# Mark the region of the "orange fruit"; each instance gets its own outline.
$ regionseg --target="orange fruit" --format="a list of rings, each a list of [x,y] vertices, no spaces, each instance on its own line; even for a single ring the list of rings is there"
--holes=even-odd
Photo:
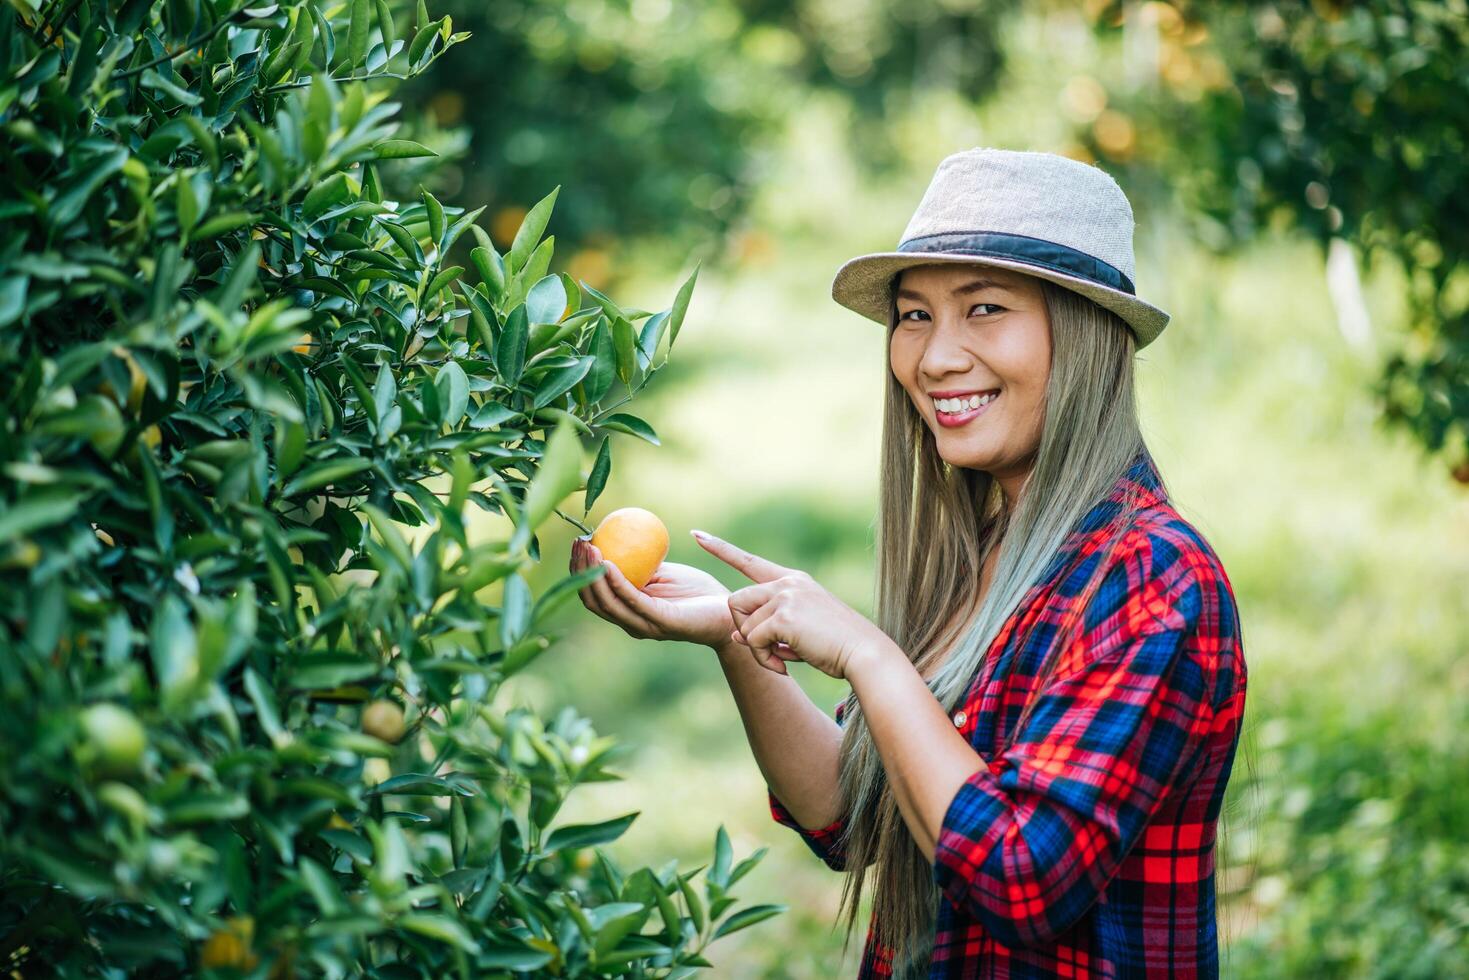
[[[231,968],[242,971],[252,971],[258,963],[258,959],[249,948],[254,929],[253,919],[248,916],[230,919],[226,927],[213,932],[204,943],[200,952],[200,967],[207,969]]]
[[[404,712],[401,706],[390,700],[380,699],[374,701],[365,708],[362,717],[362,731],[391,744],[396,743],[403,737],[406,728]]]
[[[123,775],[136,771],[143,759],[147,744],[147,732],[134,714],[126,708],[108,701],[89,706],[79,718],[84,741],[78,752],[101,773],[112,775]]]
[[[598,549],[604,559],[612,562],[635,587],[642,589],[666,557],[669,549],[669,534],[663,522],[652,512],[638,507],[624,507],[613,511],[605,516],[591,536],[590,543]]]
[[[309,356],[312,352],[314,344],[314,339],[311,333],[307,332],[300,335],[297,342],[292,348],[296,353]]]

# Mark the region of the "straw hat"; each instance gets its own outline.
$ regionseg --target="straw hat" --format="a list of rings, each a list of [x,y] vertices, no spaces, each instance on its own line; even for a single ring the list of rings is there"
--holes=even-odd
[[[888,321],[894,278],[903,268],[936,262],[977,263],[1012,269],[1052,281],[1083,295],[1119,315],[1133,329],[1139,350],[1155,340],[1169,320],[1169,313],[1136,297],[1132,240],[1134,221],[1130,203],[1114,179],[1099,167],[1052,153],[978,147],[949,155],[941,163],[894,251],[860,255],[841,265],[832,283],[832,297],[839,303],[885,326]]]

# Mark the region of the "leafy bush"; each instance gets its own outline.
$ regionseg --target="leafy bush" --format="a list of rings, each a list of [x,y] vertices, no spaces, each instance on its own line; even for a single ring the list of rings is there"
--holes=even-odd
[[[1469,718],[1460,706],[1449,725],[1404,725],[1402,710],[1325,711],[1317,698],[1303,699],[1259,728],[1259,767],[1236,774],[1244,778],[1231,792],[1247,803],[1238,826],[1225,836],[1222,862],[1236,881],[1236,894],[1225,894],[1230,915],[1246,913],[1253,926],[1231,949],[1225,972],[1252,977],[1353,977],[1430,978],[1469,975],[1469,858],[1463,846],[1466,791],[1449,773],[1462,772],[1469,759]]]
[[[722,827],[702,880],[675,865],[626,873],[602,851],[638,814],[586,825],[551,825],[577,784],[608,779],[616,748],[569,707],[550,720],[493,707],[497,688],[550,644],[544,618],[601,569],[561,579],[535,597],[521,571],[541,558],[537,530],[578,489],[589,513],[611,470],[610,433],[657,439],[645,421],[618,411],[665,364],[695,283],[692,274],[665,311],[631,310],[549,268],[554,190],[529,213],[504,256],[475,223],[481,211],[384,197],[381,162],[427,152],[397,137],[391,86],[422,71],[466,36],[418,6],[413,32],[402,32],[385,0],[234,6],[231,0],[16,0],[0,10],[0,211],[7,231],[0,249],[0,471],[0,965],[21,973],[164,975],[201,969],[258,976],[572,975],[682,976],[710,963],[701,952],[713,939],[782,911],[779,905],[733,909],[731,888],[763,852],[736,863]],[[443,258],[469,233],[474,284]],[[591,471],[583,472],[582,437],[600,441]]]

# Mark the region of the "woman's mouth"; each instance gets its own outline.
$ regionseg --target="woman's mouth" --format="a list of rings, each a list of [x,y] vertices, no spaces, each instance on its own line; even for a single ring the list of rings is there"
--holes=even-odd
[[[999,396],[999,391],[995,390],[964,397],[951,399],[947,398],[934,400],[936,418],[940,425],[947,427],[961,426],[983,414]]]

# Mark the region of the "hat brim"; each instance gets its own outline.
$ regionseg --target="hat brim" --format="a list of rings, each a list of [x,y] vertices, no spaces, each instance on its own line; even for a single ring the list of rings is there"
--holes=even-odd
[[[890,290],[891,276],[906,268],[936,263],[985,265],[1011,269],[1051,281],[1085,296],[1121,317],[1135,333],[1137,350],[1144,348],[1160,334],[1170,319],[1170,314],[1127,293],[1072,275],[1022,261],[945,252],[887,252],[866,254],[849,260],[839,268],[832,282],[831,295],[836,302],[886,327],[892,298]]]

